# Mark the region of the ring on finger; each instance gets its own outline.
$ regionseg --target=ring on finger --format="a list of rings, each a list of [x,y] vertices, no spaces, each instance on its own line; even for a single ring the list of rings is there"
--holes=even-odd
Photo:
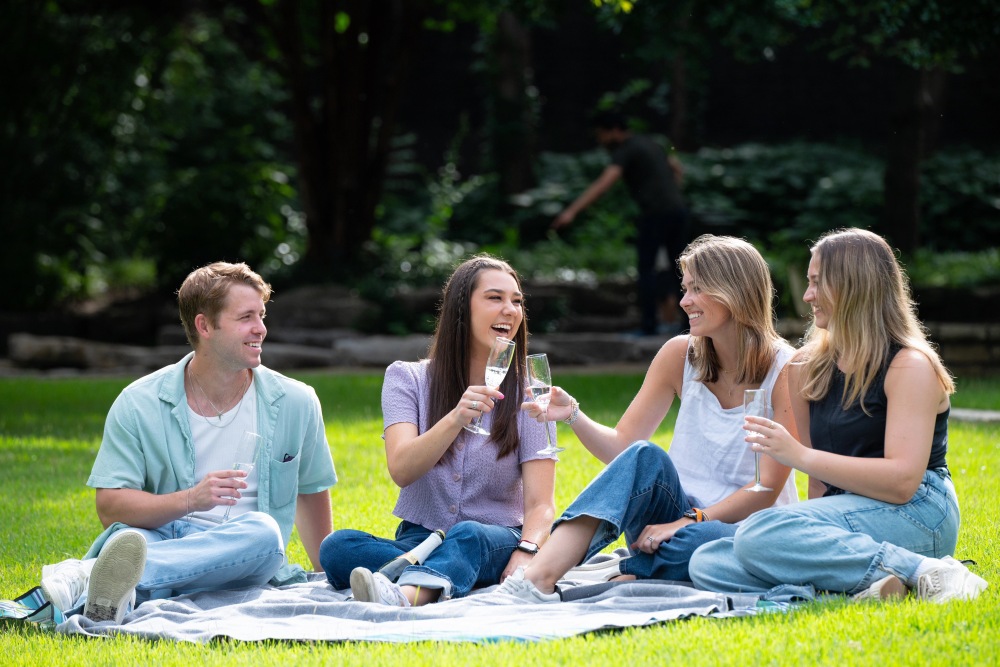
[[[479,401],[477,400],[473,400],[470,406],[472,410],[478,410],[479,405]]]
[[[654,541],[652,536],[650,536],[646,539],[652,544],[653,542]]]

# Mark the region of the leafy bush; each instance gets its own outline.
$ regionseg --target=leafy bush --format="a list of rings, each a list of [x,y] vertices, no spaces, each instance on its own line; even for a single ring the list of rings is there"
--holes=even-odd
[[[609,159],[603,150],[572,154],[542,154],[539,159],[540,185],[505,202],[498,201],[495,178],[489,175],[464,178],[452,167],[440,170],[420,205],[400,201],[382,227],[394,232],[377,234],[370,251],[383,265],[366,278],[369,293],[389,295],[381,301],[391,301],[396,292],[385,284],[440,285],[455,262],[474,251],[488,251],[508,259],[527,279],[581,283],[635,278],[634,253],[631,241],[635,208],[623,187],[617,186],[576,219],[570,229],[556,234],[548,228],[553,218],[599,174]],[[796,142],[777,145],[747,144],[731,148],[709,148],[679,156],[685,168],[684,192],[692,212],[692,235],[709,232],[744,237],[757,245],[772,266],[783,315],[796,311],[803,289],[796,281],[804,273],[810,244],[828,230],[851,225],[881,231],[884,162],[859,146]],[[995,247],[1000,244],[997,210],[1000,206],[1000,159],[965,149],[935,155],[923,165],[922,238],[926,248],[905,260],[915,285],[976,285],[997,283],[1000,266]]]

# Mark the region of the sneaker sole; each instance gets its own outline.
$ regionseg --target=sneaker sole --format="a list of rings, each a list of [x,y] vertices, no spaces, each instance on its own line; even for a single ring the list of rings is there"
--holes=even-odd
[[[363,568],[356,568],[351,572],[350,579],[350,584],[353,596],[356,601],[365,602],[376,602],[379,598],[378,593],[375,588],[371,573]]]
[[[101,551],[95,563],[90,577],[87,600],[83,615],[96,622],[114,621],[119,625],[123,618],[132,593],[139,581],[145,566],[146,552],[146,542],[142,535],[133,531],[123,531],[108,539]]]
[[[591,581],[599,583],[606,582],[623,575],[620,569],[623,558],[616,557],[594,563],[589,563],[573,567],[563,575],[563,579],[582,581]]]

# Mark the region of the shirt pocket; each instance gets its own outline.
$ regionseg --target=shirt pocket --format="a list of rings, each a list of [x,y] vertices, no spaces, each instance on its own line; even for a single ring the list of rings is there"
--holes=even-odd
[[[270,496],[269,503],[271,507],[276,509],[286,506],[294,500],[297,494],[297,476],[299,462],[297,458],[286,462],[270,459],[270,468],[269,491]]]

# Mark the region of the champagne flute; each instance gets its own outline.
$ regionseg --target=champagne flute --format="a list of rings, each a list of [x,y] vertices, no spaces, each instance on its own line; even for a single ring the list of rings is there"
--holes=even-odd
[[[247,480],[254,469],[263,438],[261,435],[251,431],[245,431],[237,444],[233,469],[247,472]],[[230,513],[233,506],[226,506],[222,521],[227,523],[230,518]]]
[[[491,349],[487,362],[485,372],[485,385],[492,389],[499,387],[506,375],[514,355],[515,342],[503,337],[497,337]],[[464,427],[468,431],[482,435],[489,435],[489,431],[482,428],[482,412],[477,419]]]
[[[554,446],[551,439],[550,426],[547,420],[547,409],[551,395],[552,383],[550,366],[546,354],[534,354],[526,356],[528,383],[528,389],[533,401],[539,405],[546,419],[543,423],[548,444],[546,448],[539,450],[537,454],[549,455],[564,451],[565,448]]]
[[[768,398],[766,389],[749,389],[744,391],[744,416],[768,417]],[[761,484],[760,471],[760,453],[754,450],[755,472],[755,484],[745,490],[749,492],[773,491],[774,490]],[[756,433],[749,431],[744,431],[749,435]]]

